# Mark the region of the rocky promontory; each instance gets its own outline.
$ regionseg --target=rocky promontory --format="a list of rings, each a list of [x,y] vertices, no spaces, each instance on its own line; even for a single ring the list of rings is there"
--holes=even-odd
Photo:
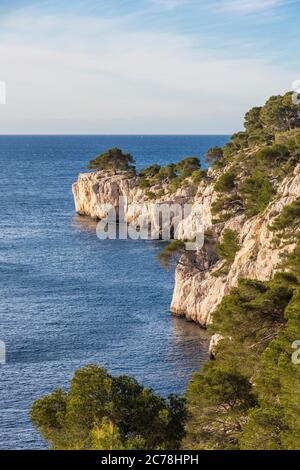
[[[292,174],[284,179],[278,187],[276,197],[271,201],[263,212],[249,219],[242,213],[235,214],[225,222],[213,224],[212,206],[218,197],[218,193],[214,188],[216,179],[223,172],[210,170],[208,174],[211,181],[208,185],[206,181],[201,183],[195,196],[191,195],[189,189],[182,189],[172,194],[167,192],[153,201],[148,198],[145,190],[137,187],[137,178],[124,173],[114,175],[106,172],[86,173],[80,174],[77,181],[72,185],[76,211],[80,214],[100,219],[105,216],[101,211],[101,205],[107,203],[111,204],[117,208],[120,195],[124,197],[127,203],[148,203],[150,208],[154,202],[158,203],[177,202],[182,203],[192,201],[195,206],[201,204],[203,208],[204,223],[206,230],[212,230],[221,239],[225,230],[229,229],[238,233],[239,249],[236,253],[235,258],[226,275],[215,275],[222,265],[222,260],[217,261],[210,269],[202,273],[180,264],[176,268],[174,292],[170,309],[172,313],[181,316],[205,326],[211,321],[212,314],[216,307],[232,287],[236,286],[239,278],[249,278],[261,280],[269,280],[280,266],[281,257],[284,252],[293,250],[296,242],[274,246],[275,233],[269,229],[275,218],[283,209],[300,196],[300,168],[298,165]],[[127,213],[128,222],[131,216]],[[181,236],[184,238],[184,229]]]

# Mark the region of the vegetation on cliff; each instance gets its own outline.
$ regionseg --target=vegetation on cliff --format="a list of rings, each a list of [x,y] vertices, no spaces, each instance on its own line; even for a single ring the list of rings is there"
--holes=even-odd
[[[215,263],[219,259],[214,248],[214,240],[209,237],[208,234],[205,234],[204,247],[201,251],[202,257],[193,250],[186,250],[185,245],[188,240],[172,240],[161,252],[157,257],[161,265],[164,269],[168,270],[173,266],[181,265],[187,268],[192,272],[194,271],[201,273],[208,271]]]
[[[206,174],[205,170],[201,170],[199,158],[190,156],[180,160],[177,164],[171,163],[162,167],[155,164],[143,169],[139,172],[137,184],[142,188],[149,188],[158,185],[164,184],[168,192],[173,192],[186,185],[197,184]]]
[[[300,116],[299,105],[293,104],[290,92],[283,96],[278,96],[270,98],[263,107],[256,107],[246,113],[244,123],[245,131],[234,134],[231,138],[230,142],[223,147],[222,152],[211,149],[207,152],[207,158],[213,160],[213,167],[223,167],[224,171],[215,183],[215,190],[219,195],[212,208],[215,223],[226,221],[235,214],[244,213],[247,218],[251,218],[264,210],[275,195],[277,186],[283,177],[292,172],[296,164],[300,162],[299,130],[300,124]],[[215,162],[210,156],[216,155]]]
[[[215,246],[215,250],[220,259],[224,261],[220,269],[216,272],[214,272],[214,275],[227,274],[235,258],[236,254],[240,247],[238,241],[238,234],[234,231],[230,229],[224,229],[222,236],[222,240],[218,242]]]
[[[270,227],[272,231],[282,231],[286,230],[291,231],[294,233],[298,230],[299,226],[300,218],[300,198],[297,198],[294,202],[284,207],[282,211],[276,218],[273,223],[271,227]]]

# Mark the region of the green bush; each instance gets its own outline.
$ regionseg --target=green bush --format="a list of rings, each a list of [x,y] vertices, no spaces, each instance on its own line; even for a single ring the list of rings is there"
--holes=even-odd
[[[233,134],[231,138],[231,141],[239,150],[244,148],[248,146],[248,142],[249,136],[248,132],[238,132],[234,134]]]
[[[289,205],[283,208],[280,214],[274,221],[270,228],[271,230],[275,231],[289,229],[295,230],[294,229],[299,227],[300,217],[300,198],[298,198]]]
[[[263,211],[267,207],[273,196],[275,192],[271,184],[268,179],[263,172],[256,170],[251,177],[247,178],[243,183],[240,189],[240,192],[243,200],[246,216],[249,218]]]
[[[160,165],[156,164],[154,164],[150,166],[143,169],[139,172],[139,176],[145,178],[151,178],[158,174],[161,168]]]
[[[235,188],[235,183],[236,173],[232,171],[226,171],[228,172],[222,174],[219,178],[215,185],[215,190],[218,192],[225,192],[230,191]]]
[[[228,142],[223,148],[223,155],[225,160],[230,160],[231,158],[238,150],[237,146],[232,142]]]
[[[155,193],[151,191],[148,191],[144,194],[148,197],[147,198],[151,200],[156,199],[156,197],[157,197]]]
[[[191,175],[193,183],[197,184],[201,182],[207,173],[202,170],[198,169],[198,170],[193,171],[192,175]]]
[[[177,449],[184,434],[184,424],[186,416],[184,400],[171,394],[167,400],[156,395],[153,391],[142,386],[132,378],[126,376],[112,377],[105,369],[95,365],[89,365],[76,371],[67,392],[58,389],[51,394],[37,400],[33,403],[30,415],[32,422],[52,449],[74,450],[85,449],[90,449],[115,450],[130,448],[155,449]]]
[[[170,184],[170,191],[175,191],[179,188],[182,187],[186,180],[194,174],[195,179],[200,178],[201,172],[199,159],[196,157],[186,157],[175,164],[171,163],[163,167],[156,164],[150,166],[141,170],[139,174],[137,185],[142,188],[148,188],[156,184],[163,183]]]
[[[142,177],[139,177],[137,182],[137,186],[142,189],[148,188],[151,187],[151,184],[149,180]]]
[[[217,146],[211,148],[206,152],[205,156],[205,160],[207,164],[213,164],[213,165],[222,160],[223,156],[223,150],[221,147]]]
[[[263,129],[263,124],[261,120],[261,112],[262,108],[260,107],[255,107],[251,109],[245,114],[244,122],[244,126],[249,135],[254,133]]]
[[[238,234],[234,231],[230,229],[225,229],[223,233],[221,242],[217,243],[215,247],[215,250],[221,260],[225,260],[221,268],[216,274],[227,274],[235,258],[237,252],[240,248],[238,241]]]
[[[174,264],[176,265],[181,256],[186,253],[185,246],[185,241],[181,240],[174,239],[160,252],[157,258],[160,263],[164,269],[169,270],[172,265]]]
[[[292,97],[292,92],[288,92],[283,96],[279,95],[270,97],[262,108],[260,114],[260,119],[264,127],[268,132],[272,133],[292,130],[295,122],[299,119],[299,105],[293,104]]]
[[[161,168],[157,174],[154,179],[159,182],[165,180],[169,181],[176,177],[177,176],[176,171],[176,165],[172,163]]]
[[[287,161],[290,155],[289,150],[286,145],[278,144],[274,144],[273,146],[267,147],[264,148],[257,152],[256,156],[258,160],[267,165],[272,165],[277,166]]]
[[[223,192],[222,196],[218,197],[212,204],[211,208],[211,212],[213,216],[217,216],[217,218],[214,218],[212,222],[214,224],[222,222],[229,220],[232,215],[232,210],[234,207],[234,203],[236,199],[236,195],[225,195]]]
[[[130,172],[135,174],[135,161],[133,157],[128,153],[124,153],[121,149],[117,148],[111,148],[104,152],[94,159],[89,162],[88,168],[96,170],[112,170],[116,172],[117,170]]]
[[[259,130],[254,131],[249,135],[248,139],[248,143],[250,147],[256,145],[268,145],[272,144],[274,140],[274,136],[268,133],[261,129],[257,129]]]
[[[184,178],[191,176],[193,172],[199,169],[200,169],[200,162],[198,158],[196,157],[186,157],[186,158],[182,160],[177,163],[175,169],[178,175]]]
[[[174,178],[171,182],[169,187],[171,191],[171,192],[175,192],[181,187],[182,187],[184,179],[178,176],[179,177]]]
[[[298,147],[300,147],[300,132],[297,132],[295,135],[294,140],[295,138],[295,142]]]
[[[165,195],[165,191],[166,190],[162,189],[156,192],[158,193],[156,194],[157,198],[161,198]]]

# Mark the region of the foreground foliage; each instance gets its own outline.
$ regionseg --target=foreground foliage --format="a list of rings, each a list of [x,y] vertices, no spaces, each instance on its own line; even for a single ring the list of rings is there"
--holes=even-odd
[[[34,402],[30,414],[32,422],[52,449],[170,449],[178,449],[184,433],[184,425],[186,416],[184,399],[172,395],[166,400],[154,394],[153,391],[142,386],[136,381],[128,376],[112,377],[105,369],[95,365],[89,365],[76,371],[67,392],[60,389],[55,390],[52,394],[39,399]]]

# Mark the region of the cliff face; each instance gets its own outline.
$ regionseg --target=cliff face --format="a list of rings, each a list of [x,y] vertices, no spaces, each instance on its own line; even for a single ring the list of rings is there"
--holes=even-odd
[[[232,218],[224,224],[221,233],[227,228],[231,228],[239,233],[239,240],[240,248],[230,269],[227,276],[216,277],[212,274],[222,266],[221,261],[214,266],[211,271],[203,273],[191,273],[187,267],[178,266],[176,270],[175,285],[171,307],[173,313],[197,322],[204,326],[210,322],[213,311],[232,287],[236,286],[239,278],[249,278],[268,281],[279,268],[281,256],[284,252],[291,252],[296,244],[292,243],[288,244],[284,243],[276,247],[273,239],[275,235],[269,228],[275,218],[283,208],[300,196],[300,169],[298,165],[291,177],[287,177],[278,188],[276,197],[262,213],[246,221],[243,215]],[[214,197],[213,190],[207,189],[207,193],[212,192],[211,201]]]
[[[144,206],[150,221],[154,221],[155,217],[153,206],[155,204],[167,204],[176,203],[181,206],[186,203],[191,203],[193,198],[189,187],[179,189],[174,193],[170,194],[167,189],[167,185],[156,185],[146,190],[140,189],[137,185],[137,178],[124,173],[120,173],[116,175],[101,171],[94,173],[84,173],[79,175],[77,182],[73,183],[72,189],[75,205],[75,209],[78,214],[100,219],[105,217],[106,213],[101,206],[105,204],[109,204],[116,208],[118,214],[119,204],[119,198],[123,196],[125,203],[124,213],[126,222],[130,222],[133,218],[137,218],[141,213],[137,207],[133,214],[130,205],[139,204]],[[179,235],[182,239],[186,238],[187,229],[186,228],[188,221],[183,221],[179,227]],[[152,200],[148,194],[153,191],[157,192],[161,190],[164,194]]]
[[[217,276],[213,274],[222,266],[222,261],[217,262],[211,269],[203,273],[192,270],[188,266],[178,265],[176,269],[174,291],[171,306],[171,312],[177,315],[183,316],[204,326],[208,324],[211,320],[213,312],[222,299],[237,283],[239,278],[249,278],[261,280],[266,280],[270,279],[279,266],[283,252],[290,252],[294,247],[294,243],[282,243],[278,245],[274,244],[274,233],[269,228],[275,218],[283,208],[300,196],[300,167],[297,166],[292,176],[286,177],[278,187],[276,196],[264,211],[258,215],[246,221],[244,214],[234,216],[224,223],[213,226],[211,209],[217,195],[214,189],[215,175],[213,171],[209,170],[208,175],[212,183],[201,183],[193,200],[194,206],[202,204],[205,229],[212,229],[221,237],[225,229],[229,228],[239,234],[239,249],[227,275]],[[76,211],[80,214],[100,218],[104,216],[100,209],[101,204],[109,203],[118,208],[119,195],[125,197],[127,203],[146,203],[150,214],[152,202],[159,203],[175,202],[182,204],[191,201],[192,195],[189,188],[181,189],[171,195],[167,192],[153,201],[148,199],[146,190],[138,188],[136,179],[125,174],[109,175],[104,172],[80,174],[77,181],[72,185]],[[179,234],[181,238],[185,239],[185,222],[180,227]],[[129,222],[131,215],[126,208],[125,215]]]
[[[82,215],[87,215],[94,218],[103,218],[105,214],[101,210],[101,205],[109,203],[118,208],[119,201],[119,197],[123,196],[129,204],[130,203],[141,200],[144,193],[136,187],[134,178],[129,178],[124,175],[112,175],[102,172],[98,172],[96,173],[86,173],[80,174],[77,181],[73,184],[72,189],[74,197],[76,212]]]

